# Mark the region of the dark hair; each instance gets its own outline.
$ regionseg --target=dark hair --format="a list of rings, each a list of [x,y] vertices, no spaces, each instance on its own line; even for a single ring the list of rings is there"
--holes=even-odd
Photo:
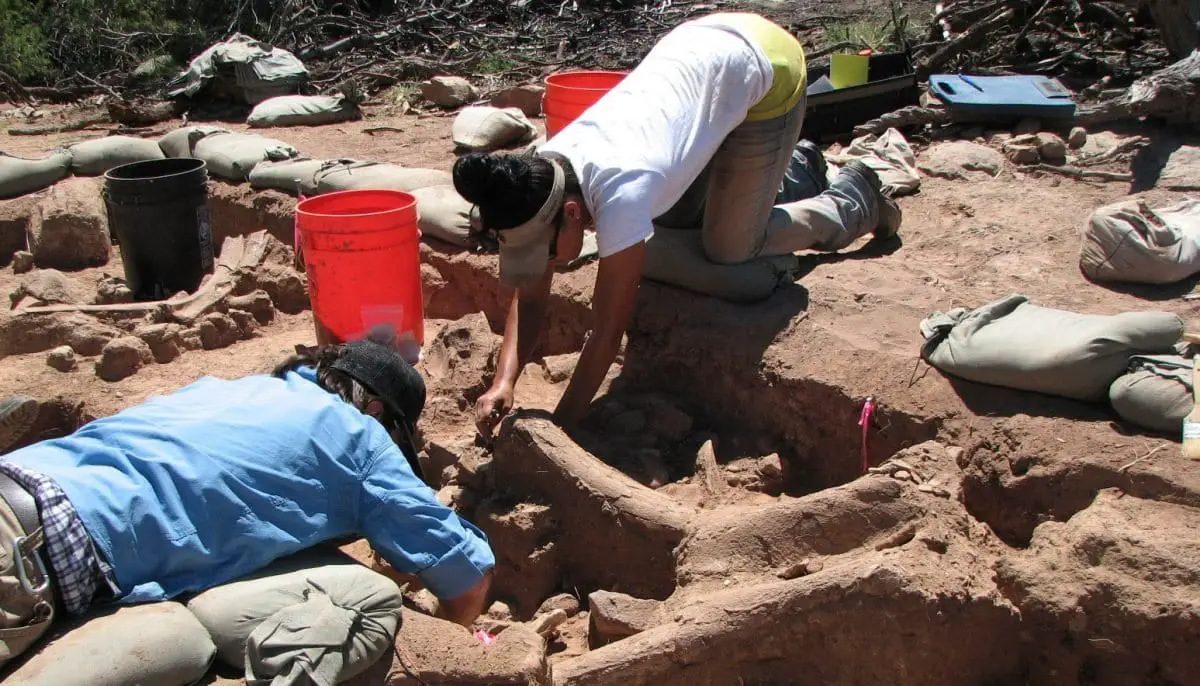
[[[531,151],[522,154],[504,153],[493,154],[470,153],[458,158],[453,167],[453,184],[463,198],[477,206],[483,230],[501,231],[518,226],[532,218],[549,197],[554,181],[553,167],[547,159]],[[580,183],[570,162],[561,157],[556,157],[565,172],[565,195],[581,195]],[[561,222],[561,211],[555,222]]]
[[[325,390],[337,396],[364,414],[368,414],[368,405],[377,399],[382,406],[382,413],[376,418],[402,450],[418,478],[424,478],[416,453],[415,417],[411,423],[391,408],[390,404],[365,385],[349,374],[332,366],[345,355],[346,349],[344,345],[328,345],[313,347],[296,345],[296,353],[277,365],[271,375],[280,378],[300,367],[312,367],[315,371],[316,383]]]

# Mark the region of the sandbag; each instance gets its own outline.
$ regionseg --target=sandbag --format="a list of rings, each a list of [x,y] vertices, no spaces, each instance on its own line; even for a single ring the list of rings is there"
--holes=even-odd
[[[1121,202],[1099,208],[1092,214],[1083,230],[1080,254],[1080,268],[1087,277],[1096,281],[1126,282],[1152,284],[1166,284],[1180,281],[1200,272],[1200,199],[1187,199],[1181,202],[1155,210],[1141,200]]]
[[[1147,429],[1177,434],[1181,431],[1182,421],[1193,409],[1193,360],[1177,355],[1141,355],[1130,358],[1128,372],[1114,381],[1109,390],[1109,400],[1115,412],[1124,420]]]
[[[401,616],[403,598],[395,582],[339,553],[311,550],[277,561],[253,576],[206,590],[189,601],[188,607],[214,638],[220,660],[233,667],[244,669],[248,684],[297,683],[287,679],[271,682],[274,676],[298,673],[304,667],[325,678],[317,683],[335,683],[349,678],[371,666],[392,647]]]
[[[324,193],[348,190],[377,189],[394,190],[409,192],[429,186],[452,184],[452,175],[448,172],[438,170],[418,168],[407,168],[393,164],[361,161],[334,165],[319,172],[316,178],[318,193]]]
[[[474,206],[459,195],[452,183],[425,187],[410,191],[418,202],[419,227],[423,235],[433,237],[456,246],[469,247],[475,242],[471,239],[472,225],[478,226],[478,214]]]
[[[47,157],[40,159],[29,159],[16,157],[0,152],[0,198],[13,198],[40,190],[52,185],[66,176],[70,171],[73,155],[66,149],[56,151]]]
[[[875,170],[880,179],[883,192],[890,197],[898,197],[914,193],[920,188],[920,178],[915,155],[904,136],[896,128],[890,128],[882,135],[867,134],[853,140],[849,147],[839,153],[827,155],[826,159],[832,166],[841,167],[853,160],[858,160]]]
[[[208,670],[216,654],[216,648],[204,627],[181,603],[168,601],[140,605],[126,606],[70,624],[64,633],[46,643],[19,668],[4,679],[5,686],[129,686],[133,684],[158,685],[179,685],[196,683]]]
[[[317,176],[322,170],[341,165],[352,164],[355,160],[315,160],[301,157],[295,159],[276,162],[263,162],[255,166],[248,178],[251,187],[257,189],[273,189],[295,194],[309,196],[317,194]]]
[[[1160,312],[1130,312],[1113,315],[1089,315],[1042,307],[1029,302],[1025,296],[1012,295],[971,311],[961,308],[933,314],[920,323],[923,338],[922,357],[932,366],[949,375],[976,382],[1087,401],[1104,401],[1111,384],[1126,371],[1129,356],[1141,354],[1164,354],[1172,352],[1183,335],[1183,321],[1175,314]]]
[[[159,146],[165,156],[171,158],[192,157],[196,143],[210,135],[231,133],[226,129],[208,126],[189,126],[177,129],[162,136],[159,141]]]
[[[361,115],[358,107],[342,95],[328,96],[285,95],[268,99],[254,107],[247,119],[247,124],[253,128],[292,126],[313,126],[356,119]]]
[[[278,161],[299,157],[299,150],[282,141],[253,134],[218,133],[204,137],[193,146],[193,156],[206,162],[209,173],[221,179],[237,182],[245,181],[256,165],[265,161]]]
[[[124,164],[157,159],[163,159],[165,155],[157,141],[131,136],[111,136],[76,143],[68,148],[73,155],[72,170],[76,176],[99,176],[113,168]]]
[[[484,151],[526,143],[535,137],[536,129],[520,109],[514,107],[500,108],[489,106],[470,106],[462,109],[456,117],[452,125],[452,140],[459,148],[476,151]]]
[[[694,292],[732,302],[753,302],[767,299],[781,284],[793,282],[799,266],[799,258],[795,255],[764,257],[733,265],[723,265],[712,262],[705,255],[701,240],[701,232],[696,230],[656,228],[653,236],[647,241],[643,273],[646,278],[680,287]]]

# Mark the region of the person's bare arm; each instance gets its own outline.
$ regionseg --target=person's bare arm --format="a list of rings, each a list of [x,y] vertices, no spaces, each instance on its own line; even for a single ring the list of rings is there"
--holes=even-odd
[[[600,261],[592,304],[593,325],[591,334],[585,344],[567,389],[555,410],[555,421],[568,431],[582,419],[615,358],[632,316],[641,279],[645,253],[644,243],[640,242]]]
[[[485,576],[474,586],[465,593],[455,598],[447,599],[439,599],[437,617],[462,625],[469,629],[473,623],[486,609],[493,572],[489,570]]]
[[[548,267],[542,278],[530,287],[515,290],[506,319],[505,331],[495,376],[489,390],[480,397],[476,404],[476,419],[477,427],[482,435],[490,436],[496,425],[511,408],[513,403],[513,390],[520,374],[533,355],[542,329],[554,271]]]

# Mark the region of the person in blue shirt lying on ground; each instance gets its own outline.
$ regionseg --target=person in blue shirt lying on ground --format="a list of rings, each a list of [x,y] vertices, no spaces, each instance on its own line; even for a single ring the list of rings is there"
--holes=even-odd
[[[104,602],[137,603],[187,597],[267,569],[274,561],[323,543],[361,534],[399,573],[413,575],[439,599],[441,617],[469,627],[485,607],[495,558],[485,535],[438,501],[433,490],[417,476],[413,434],[425,401],[425,386],[418,373],[391,348],[368,340],[298,350],[271,374],[228,380],[205,377],[170,395],[156,396],[114,415],[91,422],[67,437],[37,443],[0,457],[0,540],[7,550],[20,549],[20,563],[0,555],[0,591],[0,626],[1,647],[0,665],[35,642],[56,613],[75,617]],[[394,635],[401,607],[396,583],[362,566],[384,587]],[[361,662],[380,657],[391,644],[382,640]],[[222,627],[207,626],[216,637]]]

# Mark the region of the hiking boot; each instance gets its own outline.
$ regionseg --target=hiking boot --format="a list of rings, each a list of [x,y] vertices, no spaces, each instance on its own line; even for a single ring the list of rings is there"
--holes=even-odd
[[[853,187],[861,189],[864,184],[869,190],[874,207],[867,207],[868,215],[874,219],[873,233],[876,238],[887,239],[897,235],[902,219],[902,212],[894,200],[883,194],[881,181],[876,171],[859,160],[852,160],[842,168],[832,186],[846,186],[848,190]]]
[[[14,396],[0,401],[0,453],[6,452],[22,438],[32,428],[39,414],[39,403],[34,399],[23,396]]]
[[[800,140],[794,149],[804,157],[809,171],[820,192],[824,191],[829,187],[828,176],[828,167],[823,153],[815,143],[807,140]]]

